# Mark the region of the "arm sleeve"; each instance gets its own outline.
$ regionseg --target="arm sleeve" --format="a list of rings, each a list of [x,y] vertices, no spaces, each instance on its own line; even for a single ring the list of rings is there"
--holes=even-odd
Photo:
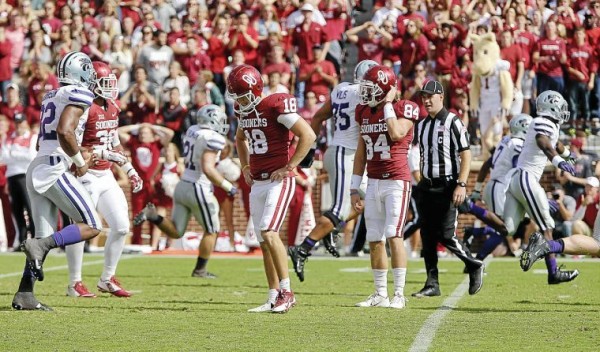
[[[65,105],[73,105],[81,107],[85,109],[89,108],[93,104],[94,94],[86,88],[71,86],[67,86],[64,91],[62,99]]]
[[[277,119],[277,121],[285,126],[286,128],[291,129],[292,126],[301,118],[299,114],[295,113],[289,113],[287,114],[280,114]]]
[[[554,135],[552,123],[550,121],[543,119],[539,119],[536,121],[534,121],[534,129],[536,133],[536,135],[539,134],[544,135],[551,138]]]

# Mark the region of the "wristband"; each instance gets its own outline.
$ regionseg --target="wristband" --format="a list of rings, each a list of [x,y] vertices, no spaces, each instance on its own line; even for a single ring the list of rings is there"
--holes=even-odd
[[[557,156],[554,156],[551,162],[555,167],[559,167],[559,165],[560,163],[566,161],[559,155],[555,155]]]
[[[84,166],[85,165],[85,161],[81,153],[81,151],[78,152],[78,153],[73,156],[71,156],[71,158],[74,164],[79,168]]]
[[[387,120],[392,118],[397,119],[396,112],[395,114],[394,108],[392,103],[388,102],[389,103],[386,103],[383,110],[384,112],[384,118],[387,122]]]
[[[220,187],[226,191],[226,192],[230,192],[232,190],[233,186],[233,184],[227,180],[225,179],[224,178],[220,185]]]
[[[351,184],[350,189],[358,190],[359,189],[362,182],[362,176],[353,174],[351,178]]]
[[[131,162],[127,162],[121,166],[121,169],[129,176],[130,171],[135,171],[135,170],[132,165]]]
[[[482,182],[476,182],[476,183],[474,187],[474,191],[480,192],[482,188]]]
[[[248,163],[247,165],[243,166],[241,170],[243,172],[245,169],[250,167]]]
[[[357,189],[351,189],[350,192],[351,197],[353,195],[359,195],[359,193]]]
[[[564,146],[564,150],[563,153],[560,154],[561,157],[565,158],[570,156],[571,154],[570,149],[566,146]]]

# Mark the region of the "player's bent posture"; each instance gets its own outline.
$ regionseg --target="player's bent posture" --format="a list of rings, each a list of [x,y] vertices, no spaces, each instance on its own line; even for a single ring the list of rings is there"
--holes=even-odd
[[[87,113],[94,99],[93,88],[95,81],[95,74],[90,57],[80,52],[69,52],[57,63],[57,74],[60,87],[45,94],[42,102],[38,153],[27,170],[26,180],[28,193],[32,206],[32,218],[36,228],[35,238],[24,241],[21,246],[27,257],[25,267],[18,291],[13,298],[12,307],[19,310],[52,310],[34,297],[33,290],[35,280],[44,281],[43,262],[51,249],[81,242],[97,236],[102,231],[102,224],[88,193],[76,178],[85,175],[88,170],[88,165],[80,150],[82,127],[88,117]],[[55,232],[58,214],[58,209],[68,215],[75,223]],[[74,167],[74,175],[69,172],[70,167]]]
[[[321,129],[323,122],[333,116],[335,129],[333,138],[324,155],[324,167],[330,179],[329,184],[333,202],[332,207],[319,218],[315,227],[299,246],[287,248],[300,282],[304,280],[304,268],[305,262],[311,251],[318,241],[322,239],[327,251],[336,257],[340,256],[335,246],[335,239],[331,232],[341,227],[344,222],[355,218],[359,214],[352,210],[350,204],[350,186],[351,172],[358,141],[358,125],[355,119],[355,111],[360,99],[359,94],[359,83],[368,69],[378,64],[374,60],[363,60],[356,67],[354,73],[354,84],[344,82],[335,87],[331,93],[330,98],[316,113],[310,125],[317,136]],[[316,146],[309,153],[311,163]],[[310,166],[309,162],[302,166]]]
[[[403,237],[403,230],[411,196],[411,176],[408,164],[408,152],[413,136],[413,125],[419,115],[419,109],[415,103],[405,100],[393,101],[396,95],[396,77],[390,68],[378,65],[369,69],[360,84],[361,103],[356,110],[356,120],[360,127],[360,137],[355,159],[350,191],[352,204],[356,211],[364,210],[374,281],[376,291],[364,301],[356,305],[360,307],[390,307],[400,309],[404,308],[406,303],[404,295],[407,261]],[[388,262],[385,246],[386,240],[389,243],[394,281],[394,295],[390,303],[388,296],[387,285]],[[366,165],[368,181],[364,202],[360,199],[358,191]]]
[[[172,220],[164,218],[158,214],[154,205],[150,203],[135,217],[134,224],[139,225],[146,219],[156,225],[171,238],[181,238],[184,234],[191,215],[204,227],[204,234],[199,246],[199,253],[196,265],[192,273],[193,277],[213,279],[217,276],[208,272],[206,268],[220,230],[219,209],[219,204],[213,193],[212,186],[220,187],[231,195],[237,194],[237,189],[217,171],[216,166],[221,151],[225,146],[225,137],[229,130],[229,126],[226,114],[219,106],[211,104],[203,107],[196,112],[196,120],[197,124],[189,128],[183,138],[183,143],[185,163],[185,170],[181,179],[174,191],[174,203],[172,215]]]
[[[97,284],[97,288],[102,292],[106,292],[118,297],[130,297],[131,293],[121,287],[119,282],[114,275],[125,244],[125,237],[130,229],[128,204],[125,195],[116,180],[111,170],[112,162],[119,164],[129,177],[134,192],[140,190],[143,184],[136,171],[122,153],[123,149],[120,143],[117,130],[119,123],[119,109],[114,101],[118,96],[117,79],[108,65],[99,61],[94,61],[93,66],[96,73],[96,83],[93,91],[95,95],[94,101],[88,112],[88,119],[84,126],[82,147],[93,153],[98,160],[94,165],[90,167],[86,174],[78,178],[91,197],[95,208],[104,218],[109,226],[110,230],[106,241],[104,254],[105,258],[103,271]],[[67,295],[74,297],[95,297],[82,282],[82,270],[84,242],[65,247],[68,262],[70,283],[67,287]]]
[[[506,197],[504,208],[505,223],[510,236],[514,234],[526,211],[544,233],[547,239],[552,239],[552,233],[554,226],[554,221],[550,215],[546,193],[539,182],[548,159],[550,159],[554,166],[574,175],[574,168],[562,158],[570,155],[569,150],[558,141],[559,135],[559,125],[569,120],[568,105],[560,93],[549,90],[540,94],[536,100],[536,105],[538,117],[534,118],[527,132],[521,153],[518,158],[516,170],[512,176]],[[557,284],[575,279],[578,275],[578,271],[564,271],[557,267],[556,259],[554,254],[546,254],[545,259],[548,272],[548,284]],[[521,257],[521,265],[524,270],[528,270],[532,263],[529,259],[529,252],[525,251]],[[537,236],[532,236],[535,241]]]
[[[292,95],[278,93],[262,98],[263,81],[258,71],[253,67],[246,65],[239,65],[232,70],[227,80],[227,95],[236,102],[234,108],[239,120],[239,127],[236,133],[236,142],[244,178],[251,187],[250,200],[250,213],[263,254],[264,263],[269,289],[269,298],[265,304],[250,310],[250,312],[271,312],[284,313],[297,303],[290,286],[287,256],[285,248],[279,236],[279,231],[285,217],[295,187],[294,170],[308,153],[316,138],[315,134],[308,123],[297,114],[296,100]],[[290,131],[299,139],[294,155],[289,157]]]

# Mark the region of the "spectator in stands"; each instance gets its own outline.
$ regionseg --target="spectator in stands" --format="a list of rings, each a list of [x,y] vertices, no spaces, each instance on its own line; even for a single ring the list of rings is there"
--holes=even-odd
[[[594,49],[587,43],[585,30],[582,26],[574,30],[574,40],[567,46],[567,66],[568,78],[567,91],[570,113],[570,123],[576,128],[585,128],[589,127],[590,117],[590,108],[589,104],[590,92],[594,87],[596,73],[598,70],[598,61]]]
[[[269,73],[267,83],[263,89],[263,95],[269,95],[275,93],[282,93],[289,94],[289,89],[285,85],[281,84],[281,74],[277,71],[273,71]]]
[[[428,79],[429,80],[433,78],[428,75],[424,62],[419,62],[414,67],[414,78],[410,80],[407,80],[408,84],[405,87],[403,94],[403,99],[409,100],[415,102],[419,107],[419,118],[424,118],[427,116],[427,112],[424,106],[420,95],[420,91]]]
[[[156,206],[157,213],[162,216],[167,216],[167,211],[171,210],[173,206],[172,193],[165,190],[169,187],[173,192],[183,170],[183,165],[179,165],[180,155],[179,148],[173,143],[169,143],[164,149],[164,160],[158,167],[158,172],[154,175],[153,184],[154,191],[152,196],[153,202]],[[150,244],[153,250],[160,250],[159,246],[159,242],[162,234],[159,228],[155,226],[151,226],[151,235]]]
[[[54,62],[57,62],[68,53],[72,51],[79,51],[81,48],[81,44],[77,41],[73,40],[71,33],[71,29],[69,25],[63,24],[59,31],[59,40],[55,42],[52,49]]]
[[[118,80],[118,84],[119,92],[124,92],[129,88],[130,82],[130,72],[133,65],[133,55],[130,49],[124,45],[124,36],[115,36],[112,41],[110,50],[105,52],[102,60],[108,64],[115,74]]]
[[[375,12],[371,21],[375,27],[380,27],[384,20],[391,20],[395,25],[398,18],[402,13],[398,7],[396,0],[385,0],[385,6],[379,9]]]
[[[246,64],[252,65],[258,68],[258,54],[257,49],[259,44],[258,39],[258,34],[254,28],[249,25],[249,18],[247,14],[242,12],[242,13],[237,14],[234,24],[230,31],[229,37],[230,39],[228,45],[229,50],[242,50],[245,56]]]
[[[555,226],[553,232],[553,238],[557,239],[559,238],[571,236],[572,224],[572,217],[576,209],[577,203],[575,199],[572,196],[566,195],[561,186],[559,185],[554,185],[554,189],[549,196],[550,214],[555,222]]]
[[[182,69],[178,61],[173,61],[169,67],[169,76],[165,80],[162,85],[162,91],[161,100],[165,102],[169,101],[170,97],[170,92],[171,88],[176,87],[179,89],[180,100],[182,105],[187,106],[190,102],[191,98],[190,93],[190,82],[188,77]]]
[[[59,12],[59,20],[61,21],[62,25],[70,25],[72,22],[74,13],[70,6],[61,6],[63,7],[58,6],[60,7]]]
[[[137,66],[134,71],[134,82],[121,98],[120,105],[121,110],[126,111],[126,115],[131,121],[131,123],[141,123],[145,122],[150,123],[156,123],[156,118],[155,109],[158,103],[156,96],[156,86],[147,80],[146,69],[141,66]]]
[[[531,112],[531,107],[529,102],[533,97],[533,79],[535,76],[535,72],[533,68],[532,56],[533,50],[538,39],[534,34],[529,31],[533,22],[524,15],[518,15],[517,18],[518,27],[514,32],[515,43],[521,47],[521,53],[523,60],[524,72],[521,84],[521,89],[523,96],[523,108],[522,112],[528,114]]]
[[[405,87],[413,77],[416,63],[426,62],[429,48],[429,43],[427,37],[422,32],[423,23],[418,20],[409,20],[406,25],[406,31],[402,39],[402,43],[400,49],[400,55],[401,67],[400,72],[402,76]]]
[[[38,17],[34,11],[33,11],[30,0],[23,0],[20,4],[19,10],[21,15],[23,16],[23,20],[25,21],[25,26],[28,27],[31,22],[38,19]]]
[[[182,126],[186,115],[187,115],[187,107],[183,105],[180,99],[180,92],[178,87],[172,87],[169,91],[169,100],[164,103],[159,115],[157,123],[174,131],[175,135],[174,142],[180,151],[182,150],[181,145]]]
[[[302,23],[295,27],[292,36],[292,43],[294,47],[293,57],[294,57],[293,63],[297,67],[306,62],[313,61],[313,47],[316,45],[322,45],[322,49],[320,57],[316,58],[316,61],[321,61],[325,60],[330,45],[328,36],[323,26],[313,20],[313,14],[314,8],[310,3],[305,3],[301,8],[303,19]]]
[[[165,32],[161,30],[156,30],[153,34],[154,41],[152,45],[148,45],[142,48],[138,57],[137,58],[136,63],[145,67],[150,81],[160,85],[169,74],[169,66],[173,59],[174,54],[172,49],[167,45],[167,36]]]
[[[331,89],[336,85],[338,81],[334,66],[330,61],[317,61],[319,57],[321,57],[323,49],[321,45],[315,45],[313,48],[312,60],[301,65],[298,80],[306,83],[306,91],[313,91],[317,96],[319,102],[324,102],[329,95]]]
[[[0,26],[0,96],[5,100],[5,94],[6,88],[11,81],[12,77],[12,72],[10,63],[11,61],[11,57],[12,43],[6,38],[5,31],[4,27]]]
[[[101,61],[104,55],[104,51],[109,48],[104,47],[100,39],[100,34],[98,29],[94,27],[90,27],[86,32],[85,39],[86,44],[81,48],[81,52],[82,52],[88,55],[92,61]]]
[[[170,23],[170,19],[174,16],[176,16],[176,12],[172,5],[168,2],[164,0],[155,0],[154,9],[153,8],[154,15],[158,23],[160,23],[162,29],[167,33],[171,31]]]
[[[347,2],[343,0],[326,0],[318,2],[318,8],[326,20],[329,39],[332,41],[336,41],[342,44],[343,35],[346,30],[348,23],[348,17]]]
[[[307,15],[310,11],[311,22],[315,21],[314,22],[323,27],[327,25],[327,23],[322,13],[309,1],[305,1],[301,7],[294,11],[292,6],[291,8],[289,5],[285,0],[280,6],[280,11],[277,17],[282,18],[287,16],[283,15],[291,9],[293,12],[289,13],[285,22],[287,30],[291,32],[295,28],[303,23],[305,23]]]
[[[26,110],[27,120],[30,121],[39,121],[40,112],[42,99],[45,93],[54,89],[58,88],[59,85],[56,77],[52,72],[49,66],[43,63],[33,61],[31,68],[33,73],[28,85],[28,106]]]
[[[504,30],[501,34],[500,38],[501,56],[502,59],[508,61],[510,64],[510,72],[513,83],[516,90],[521,91],[522,87],[522,80],[524,73],[524,56],[522,53],[521,46],[514,42],[513,33],[509,30]]]
[[[15,130],[9,135],[4,135],[0,134],[1,150],[1,154],[0,159],[2,163],[7,165],[6,174],[11,201],[10,205],[17,227],[19,243],[22,243],[27,237],[28,230],[32,236],[36,236],[33,221],[31,221],[31,207],[27,192],[25,178],[25,174],[29,165],[37,154],[36,148],[37,134],[32,132],[24,115],[20,113],[15,116]],[[25,210],[29,218],[29,222],[26,221],[25,214]]]
[[[548,21],[545,26],[545,37],[539,40],[535,46],[532,58],[537,76],[537,93],[539,94],[547,90],[553,90],[562,94],[564,91],[564,83],[562,65],[567,64],[566,46],[564,40],[559,37],[558,34],[556,22],[552,21]]]
[[[5,116],[8,120],[11,127],[8,129],[10,130],[14,129],[14,122],[16,119],[17,115],[24,116],[24,107],[21,103],[19,93],[19,89],[17,85],[12,83],[7,86],[5,97],[1,103],[0,101],[0,115]],[[39,115],[36,124],[39,120]]]
[[[43,6],[44,10],[44,16],[42,20],[43,27],[53,41],[58,40],[59,38],[59,29],[62,24],[61,20],[55,17],[56,11],[56,4],[52,1],[46,1]]]
[[[566,31],[566,35],[572,39],[575,29],[581,27],[581,22],[579,18],[575,13],[572,7],[570,0],[557,0],[557,6],[554,13],[549,19],[557,21],[557,25],[563,25]]]
[[[587,177],[584,193],[577,199],[577,207],[572,218],[572,235],[582,235],[591,236],[597,214],[600,201],[600,196],[598,192],[600,185],[600,181],[595,177]]]
[[[284,53],[285,54],[283,47],[280,45],[275,45],[271,50],[267,56],[268,58],[267,62],[264,67],[262,71],[262,77],[266,84],[270,83],[268,75],[274,72],[278,72],[280,75],[280,83],[289,89],[290,85],[291,78],[292,72],[290,64],[285,61]]]
[[[155,176],[159,167],[159,159],[162,149],[168,146],[174,134],[172,130],[162,126],[146,124],[125,126],[119,128],[119,136],[121,143],[131,151],[132,164],[145,184],[140,192],[131,194],[131,206],[132,214],[138,214],[149,201],[156,201],[155,197],[156,185]],[[141,230],[141,226],[134,226],[132,240],[132,244],[142,244]]]
[[[253,26],[256,31],[258,35],[258,41],[263,41],[267,39],[269,33],[274,32],[281,32],[281,27],[278,20],[277,15],[274,8],[272,4],[267,4],[261,6],[260,13],[260,17],[254,21]]]
[[[187,73],[191,85],[195,85],[198,79],[199,72],[211,69],[211,60],[207,53],[199,47],[198,39],[192,36],[187,38],[187,53],[179,56],[178,60],[181,64],[183,71]]]
[[[211,70],[214,75],[214,79],[221,92],[225,93],[225,81],[223,77],[223,71],[227,64],[227,53],[229,41],[229,25],[227,21],[224,17],[220,16],[216,18],[213,33],[208,35],[208,45],[209,49],[207,52],[211,60]]]
[[[23,58],[25,61],[36,62],[47,65],[51,65],[53,61],[53,57],[51,49],[46,45],[44,38],[44,33],[41,29],[34,32],[30,32],[31,43],[31,47],[25,52]]]
[[[575,175],[568,174],[564,172],[560,172],[561,170],[557,169],[556,173],[556,177],[563,187],[566,194],[576,199],[584,192],[584,187],[586,183],[586,179],[589,177],[594,176],[594,170],[592,167],[592,160],[589,155],[586,155],[582,153],[584,141],[580,138],[573,138],[571,141],[571,151],[574,161],[574,165]]]
[[[423,15],[418,12],[418,6],[421,4],[416,0],[407,0],[405,4],[406,8],[405,12],[397,17],[396,26],[397,33],[401,38],[405,35],[409,22],[416,23],[416,21],[420,21],[421,25],[427,22]]]
[[[18,70],[19,66],[20,66],[24,51],[24,43],[27,30],[23,17],[17,9],[13,9],[10,13],[9,24],[5,31],[5,35],[7,39],[12,45],[10,67],[13,72]]]
[[[345,33],[349,42],[358,45],[358,61],[369,59],[381,64],[383,56],[384,47],[390,43],[393,39],[392,35],[383,28],[384,27],[376,26],[372,21],[368,21],[360,25],[350,29]],[[366,31],[366,36],[359,37],[358,34],[364,30]]]

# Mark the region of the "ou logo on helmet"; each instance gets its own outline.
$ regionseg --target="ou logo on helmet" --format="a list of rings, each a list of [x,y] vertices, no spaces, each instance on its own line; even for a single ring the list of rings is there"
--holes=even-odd
[[[251,88],[258,83],[255,77],[252,76],[247,74],[245,74],[242,76],[242,80],[248,84],[250,88]]]
[[[378,81],[384,85],[388,83],[388,77],[385,73],[384,71],[379,70],[377,74],[378,78]]]

